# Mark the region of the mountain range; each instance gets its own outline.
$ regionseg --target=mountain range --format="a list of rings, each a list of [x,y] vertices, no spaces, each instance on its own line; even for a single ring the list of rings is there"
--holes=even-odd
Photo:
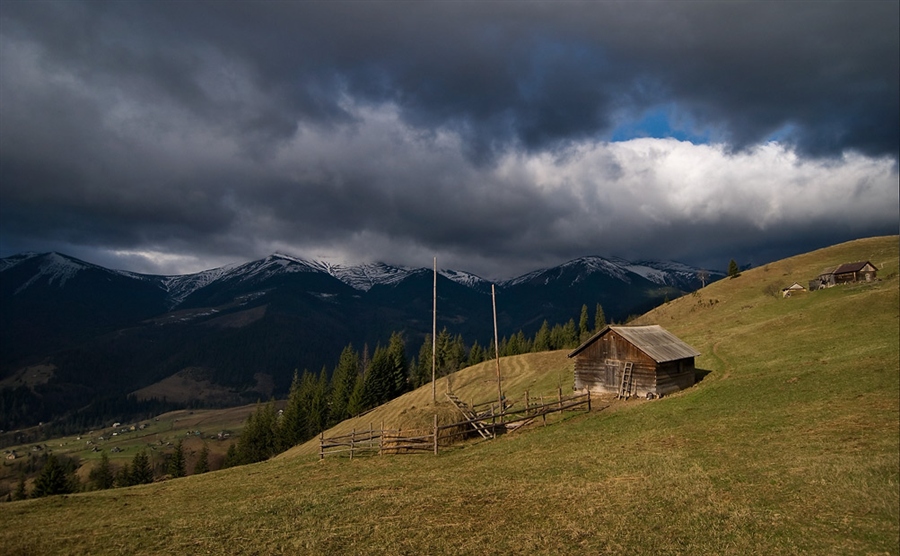
[[[0,260],[0,429],[22,427],[137,392],[168,393],[148,387],[188,375],[208,392],[219,392],[217,404],[239,403],[286,393],[295,370],[333,368],[341,349],[350,342],[359,350],[385,342],[392,331],[403,332],[409,354],[414,355],[432,328],[433,270],[384,264],[336,265],[277,253],[260,260],[179,276],[148,275],[104,268],[60,253],[24,253]],[[495,284],[499,335],[533,334],[545,320],[551,325],[578,318],[582,306],[602,305],[608,320],[620,320],[701,287],[701,281],[721,278],[724,274],[672,262],[631,262],[615,258],[585,257]],[[493,334],[491,282],[470,273],[440,269],[437,287],[437,328],[487,346]],[[170,399],[178,398],[177,392],[168,392]]]

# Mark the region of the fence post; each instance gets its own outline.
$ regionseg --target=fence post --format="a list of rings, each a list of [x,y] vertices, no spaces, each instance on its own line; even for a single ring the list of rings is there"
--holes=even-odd
[[[437,456],[439,451],[438,440],[438,419],[437,414],[434,415],[433,434],[433,445],[434,455]]]
[[[588,388],[587,395],[587,402],[588,412],[592,411],[591,410],[591,398],[590,391]]]
[[[350,439],[350,460],[354,459],[353,458],[354,451],[355,433],[355,428],[353,428],[352,431]]]
[[[320,460],[324,460],[324,431],[320,433]]]
[[[529,393],[526,389],[524,397],[525,413],[526,417],[528,415],[529,405]]]
[[[561,409],[562,405],[562,398],[561,387],[558,387],[558,405]]]

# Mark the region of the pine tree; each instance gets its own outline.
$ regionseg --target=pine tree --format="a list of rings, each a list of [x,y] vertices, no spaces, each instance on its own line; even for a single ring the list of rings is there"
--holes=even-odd
[[[274,405],[271,401],[264,405],[258,405],[254,414],[250,415],[238,440],[237,453],[238,460],[241,464],[258,462],[266,460],[277,452],[276,419]]]
[[[564,331],[565,343],[563,347],[568,348],[572,348],[577,347],[579,343],[578,336],[578,332],[576,331],[574,319],[570,319],[563,328]]]
[[[209,471],[209,449],[208,444],[204,443],[199,455],[198,459],[194,466],[193,470],[193,474],[197,475],[205,473]]]
[[[303,382],[295,370],[287,402],[280,419],[277,424],[277,441],[279,450],[283,451],[305,440],[309,425],[306,404],[304,399]],[[304,371],[303,379],[307,379],[308,372]]]
[[[92,469],[89,474],[89,480],[95,490],[105,490],[113,487],[115,479],[107,453],[102,451],[100,461],[97,466]]]
[[[133,485],[131,471],[130,466],[126,463],[117,471],[115,475],[115,479],[114,483],[116,487],[125,487]]]
[[[728,276],[732,279],[740,276],[741,275],[739,266],[734,259],[731,259],[729,263],[728,270]]]
[[[392,388],[389,399],[395,398],[409,389],[409,368],[406,356],[405,344],[402,334],[398,332],[393,332],[390,338],[387,350],[391,366]],[[458,343],[462,344],[462,339],[460,335]],[[464,353],[464,344],[461,349]]]
[[[307,403],[308,425],[305,440],[315,436],[325,429],[328,421],[328,414],[329,384],[327,370],[323,367],[320,372],[317,379],[312,383],[312,387],[307,398]]]
[[[358,377],[352,393],[348,401],[347,412],[350,416],[355,416],[365,411],[366,387],[365,375],[358,376]]]
[[[582,342],[588,338],[590,334],[589,323],[588,309],[586,304],[582,305],[579,321],[579,331],[578,335],[579,339],[579,342]]]
[[[341,353],[338,364],[335,368],[332,377],[332,381],[330,405],[330,423],[336,424],[350,417],[347,407],[359,374],[359,355],[349,343]]]
[[[168,462],[167,469],[168,474],[173,478],[177,478],[186,476],[186,466],[183,445],[183,440],[179,439],[175,445],[175,449]]]
[[[35,481],[32,496],[36,498],[53,495],[70,493],[74,491],[73,485],[65,469],[60,463],[55,455],[51,454],[48,458],[46,463],[40,474]]]
[[[414,368],[413,385],[419,387],[431,382],[432,374],[432,337],[429,333],[425,339],[419,350],[418,357]]]
[[[595,312],[594,327],[594,333],[598,332],[604,328],[607,324],[604,312],[602,307],[600,303],[597,303]]]
[[[453,340],[449,332],[445,327],[438,335],[436,343],[436,374],[438,377],[445,376],[457,370],[453,355]]]
[[[551,349],[550,336],[550,329],[547,320],[544,320],[541,327],[535,335],[533,343],[533,350],[536,352],[547,351]]]
[[[130,475],[131,479],[130,483],[133,485],[147,484],[152,483],[154,478],[152,469],[149,458],[145,450],[141,449],[134,457],[132,461]]]
[[[393,389],[393,380],[390,357],[387,349],[377,345],[372,360],[365,374],[365,397],[364,404],[366,409],[375,407],[384,403],[390,399],[390,395]]]
[[[224,458],[222,467],[225,468],[233,467],[242,463],[239,458],[239,456],[236,443],[232,443],[227,450]]]
[[[24,472],[20,472],[18,480],[15,491],[12,494],[12,500],[23,500],[27,498],[27,495],[25,483],[25,476]]]
[[[482,362],[486,360],[486,355],[485,351],[476,340],[473,342],[472,346],[469,351],[469,354],[467,362],[469,366],[471,366]]]

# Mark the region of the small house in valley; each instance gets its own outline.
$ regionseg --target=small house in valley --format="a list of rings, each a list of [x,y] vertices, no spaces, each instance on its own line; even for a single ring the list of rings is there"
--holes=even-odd
[[[574,388],[579,391],[587,391],[616,394],[627,397],[632,395],[652,397],[660,396],[690,387],[695,383],[695,359],[700,353],[668,331],[658,325],[643,326],[607,326],[592,336],[567,356],[574,359]]]
[[[810,282],[810,290],[821,289],[830,287],[841,284],[865,281],[872,281],[876,279],[877,273],[876,267],[867,261],[862,262],[848,263],[832,268],[827,268],[822,271],[816,279]]]

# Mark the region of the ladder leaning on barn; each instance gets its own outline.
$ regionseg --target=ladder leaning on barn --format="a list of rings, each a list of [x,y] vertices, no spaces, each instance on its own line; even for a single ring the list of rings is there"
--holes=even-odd
[[[617,399],[628,399],[633,393],[634,386],[633,373],[633,362],[628,361],[624,365],[624,366],[617,396]]]
[[[478,416],[472,411],[466,403],[462,401],[455,395],[448,392],[446,396],[459,410],[475,430],[484,438],[492,438],[493,436],[492,432],[480,421]]]

